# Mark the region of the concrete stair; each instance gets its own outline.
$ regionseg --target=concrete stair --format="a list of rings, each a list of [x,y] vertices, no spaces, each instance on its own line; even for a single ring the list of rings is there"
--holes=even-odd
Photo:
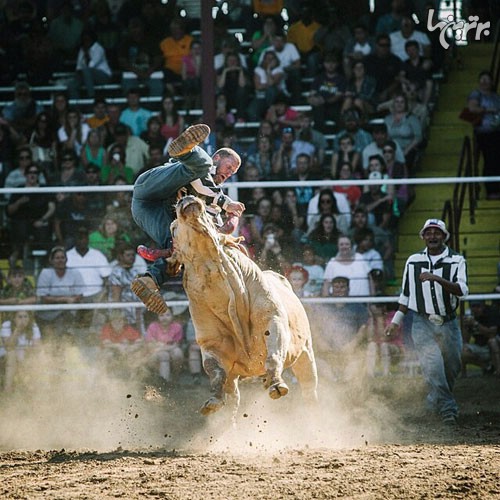
[[[471,126],[458,118],[461,109],[465,106],[468,94],[476,87],[478,74],[481,70],[489,68],[493,50],[492,44],[474,44],[459,49],[464,68],[451,70],[446,79],[440,86],[437,103],[432,117],[428,143],[418,171],[415,176],[419,178],[446,177],[455,177],[457,173],[463,140],[466,135],[472,136]],[[462,215],[460,234],[460,252],[465,254],[468,262],[469,282],[471,293],[490,293],[496,284],[496,267],[500,259],[500,202],[480,199],[476,209],[475,224],[469,221],[467,200]],[[395,267],[396,275],[399,284],[406,259],[411,253],[423,249],[424,245],[418,234],[425,220],[432,217],[441,217],[445,201],[452,198],[454,184],[428,184],[415,186],[416,196],[414,201],[400,220]],[[480,190],[484,198],[484,187]]]

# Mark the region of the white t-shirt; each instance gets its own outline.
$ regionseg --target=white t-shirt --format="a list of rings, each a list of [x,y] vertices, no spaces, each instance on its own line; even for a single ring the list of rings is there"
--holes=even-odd
[[[89,248],[86,254],[83,256],[78,253],[75,247],[67,251],[67,267],[71,269],[77,269],[83,278],[84,284],[83,296],[88,297],[99,293],[103,290],[104,280],[111,274],[112,268],[104,254],[97,249]]]
[[[371,296],[370,283],[368,276],[370,269],[369,265],[360,254],[355,253],[353,262],[346,264],[341,263],[335,260],[335,258],[330,259],[326,267],[324,277],[325,281],[330,281],[337,277],[345,277],[349,278],[349,296]]]
[[[408,38],[404,38],[401,31],[392,32],[390,35],[391,43],[391,52],[403,61],[406,61],[408,58],[405,48],[406,42],[410,41],[417,41],[419,44],[419,52],[420,56],[424,55],[423,47],[430,45],[430,41],[428,37],[425,33],[415,30]]]
[[[371,270],[378,270],[383,271],[384,267],[383,260],[381,255],[376,249],[372,248],[372,249],[360,254],[363,259],[366,260]]]
[[[254,69],[254,72],[258,77],[262,84],[267,84],[268,82],[267,74],[265,69],[259,66]],[[279,67],[273,68],[271,72],[273,76],[277,74],[282,74],[285,72],[281,66],[277,66]],[[286,90],[286,86],[283,78],[278,85],[278,89],[283,92],[287,91]]]
[[[89,133],[91,129],[87,123],[81,123],[81,143],[76,139],[74,148],[77,155],[80,155],[81,150],[87,139]],[[59,127],[57,134],[59,143],[63,143],[68,140],[68,136],[64,127]]]
[[[261,54],[259,58],[258,65],[261,65],[263,59],[266,52],[271,51],[275,52],[277,56],[280,61],[280,67],[286,68],[298,60],[300,60],[300,55],[297,48],[293,43],[287,42],[284,46],[283,51],[279,52],[272,46],[266,48]]]

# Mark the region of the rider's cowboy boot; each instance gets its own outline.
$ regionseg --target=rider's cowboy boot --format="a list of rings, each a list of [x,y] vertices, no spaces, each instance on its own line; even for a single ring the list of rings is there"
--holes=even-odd
[[[210,133],[210,127],[205,124],[196,124],[189,127],[184,131],[175,139],[172,141],[168,147],[168,152],[171,157],[175,158],[180,157],[190,152],[197,145],[205,140]]]
[[[159,290],[159,288],[151,276],[147,275],[137,275],[131,283],[131,289],[136,296],[140,299],[149,311],[159,314],[164,314],[168,309],[167,305]]]
[[[154,261],[161,258],[169,258],[172,254],[172,248],[166,249],[150,248],[144,245],[139,245],[136,250],[138,255],[144,259],[148,261]]]

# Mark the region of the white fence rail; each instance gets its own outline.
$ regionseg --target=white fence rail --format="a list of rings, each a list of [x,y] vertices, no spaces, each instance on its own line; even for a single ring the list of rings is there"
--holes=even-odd
[[[298,181],[269,181],[247,182],[229,182],[223,186],[233,199],[238,199],[238,190],[257,187],[268,188],[302,187],[306,185],[316,187],[387,185],[393,185],[406,184],[410,185],[482,183],[489,182],[500,182],[500,176],[494,177],[447,177],[425,178],[388,179],[378,180],[354,180],[342,181],[338,180]],[[62,304],[6,305],[0,306],[0,312],[24,310],[28,309],[33,311],[58,310],[106,309],[125,308],[144,308],[143,304],[139,302],[114,303],[105,302],[102,303]],[[105,186],[75,186],[69,187],[57,186],[30,188],[0,188],[0,194],[27,193],[61,193],[84,192],[92,193],[101,192],[110,192],[133,191],[133,185],[107,185]],[[344,303],[389,303],[397,301],[398,295],[386,296],[353,297],[339,298],[311,298],[301,299],[305,303],[325,304]],[[462,301],[477,300],[500,300],[500,293],[490,293],[488,294],[472,294],[462,298]],[[189,301],[169,301],[170,306],[184,306],[189,305]]]

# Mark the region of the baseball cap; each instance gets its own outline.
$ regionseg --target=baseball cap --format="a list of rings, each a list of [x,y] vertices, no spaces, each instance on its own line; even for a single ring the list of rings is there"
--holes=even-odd
[[[437,219],[427,219],[424,225],[419,233],[419,235],[423,240],[423,235],[426,229],[431,227],[435,227],[439,229],[444,233],[445,237],[445,242],[449,240],[450,234],[447,229],[445,224],[443,220]]]

